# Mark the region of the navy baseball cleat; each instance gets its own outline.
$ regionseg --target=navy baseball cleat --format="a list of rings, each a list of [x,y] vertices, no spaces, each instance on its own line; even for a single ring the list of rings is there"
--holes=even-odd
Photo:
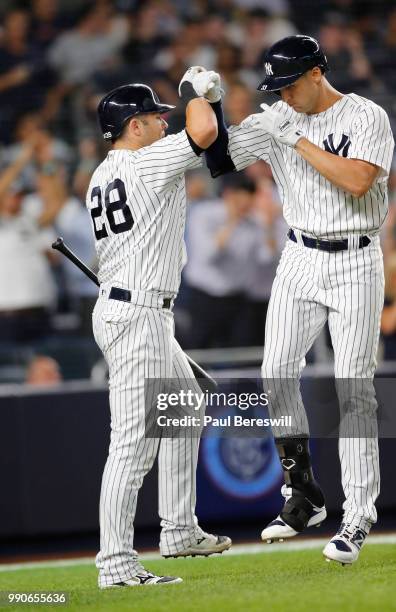
[[[357,560],[361,549],[368,534],[367,532],[360,528],[343,522],[336,534],[323,549],[323,554],[327,561],[337,561],[343,565],[347,564],[351,564]]]
[[[209,534],[200,529],[200,533],[197,534],[197,538],[186,548],[172,554],[162,555],[166,558],[172,557],[203,556],[208,556],[217,553],[221,553],[231,547],[232,541],[228,536],[220,536],[212,534]]]
[[[281,492],[285,499],[285,503],[282,511],[277,518],[267,525],[261,533],[261,539],[267,543],[271,543],[275,541],[279,541],[296,536],[307,527],[319,527],[327,515],[325,506],[317,507],[304,496],[302,492],[287,486],[283,484]]]

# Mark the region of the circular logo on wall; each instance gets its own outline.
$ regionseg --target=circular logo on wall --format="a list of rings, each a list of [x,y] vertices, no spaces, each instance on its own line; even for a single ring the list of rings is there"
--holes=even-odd
[[[269,492],[282,479],[282,470],[272,436],[268,434],[260,438],[232,438],[207,437],[202,440],[202,455],[205,468],[211,479],[221,490],[230,495],[244,499],[262,496]]]

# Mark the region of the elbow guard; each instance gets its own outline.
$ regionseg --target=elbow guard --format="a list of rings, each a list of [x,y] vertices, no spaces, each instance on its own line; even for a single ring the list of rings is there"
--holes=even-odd
[[[228,152],[228,143],[229,139],[228,135],[228,131],[224,121],[221,101],[214,103],[211,106],[216,115],[218,126],[218,136],[214,143],[208,147],[205,151],[206,162],[212,177],[215,178],[219,176],[235,170],[235,166]]]

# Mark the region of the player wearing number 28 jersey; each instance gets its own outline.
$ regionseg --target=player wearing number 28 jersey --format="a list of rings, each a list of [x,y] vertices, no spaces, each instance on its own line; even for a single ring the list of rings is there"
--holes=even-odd
[[[186,109],[186,129],[165,138],[166,123],[162,115],[174,107],[161,104],[153,91],[145,85],[133,84],[120,87],[103,98],[98,110],[104,138],[113,141],[113,148],[93,174],[87,195],[87,206],[91,214],[99,263],[100,292],[93,314],[93,333],[109,367],[111,434],[109,453],[103,476],[100,503],[100,551],[97,556],[100,588],[181,582],[181,578],[153,575],[142,567],[133,546],[135,513],[138,493],[145,475],[151,468],[158,453],[159,491],[159,512],[161,523],[160,549],[164,556],[206,555],[227,549],[232,544],[229,538],[204,533],[198,525],[195,513],[195,478],[199,438],[145,438],[145,379],[169,378],[195,380],[187,358],[174,338],[172,304],[178,290],[184,258],[185,191],[184,174],[186,170],[202,165],[200,153],[213,142],[217,135],[217,121],[210,104],[196,96],[189,100]]]

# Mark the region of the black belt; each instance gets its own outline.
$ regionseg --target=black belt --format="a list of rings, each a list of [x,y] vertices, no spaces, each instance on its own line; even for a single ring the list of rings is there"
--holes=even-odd
[[[131,291],[129,290],[119,288],[115,287],[112,287],[109,294],[109,299],[113,299],[115,300],[127,302],[131,302]],[[172,298],[163,298],[162,308],[167,309],[171,309],[172,303]]]
[[[302,241],[306,247],[320,250],[330,252],[336,252],[341,251],[348,250],[348,239],[334,240],[322,240],[301,235]],[[371,242],[370,238],[367,235],[359,237],[359,243],[358,248],[362,248],[368,246]],[[288,233],[288,238],[297,243],[297,239],[293,229],[290,229]]]

